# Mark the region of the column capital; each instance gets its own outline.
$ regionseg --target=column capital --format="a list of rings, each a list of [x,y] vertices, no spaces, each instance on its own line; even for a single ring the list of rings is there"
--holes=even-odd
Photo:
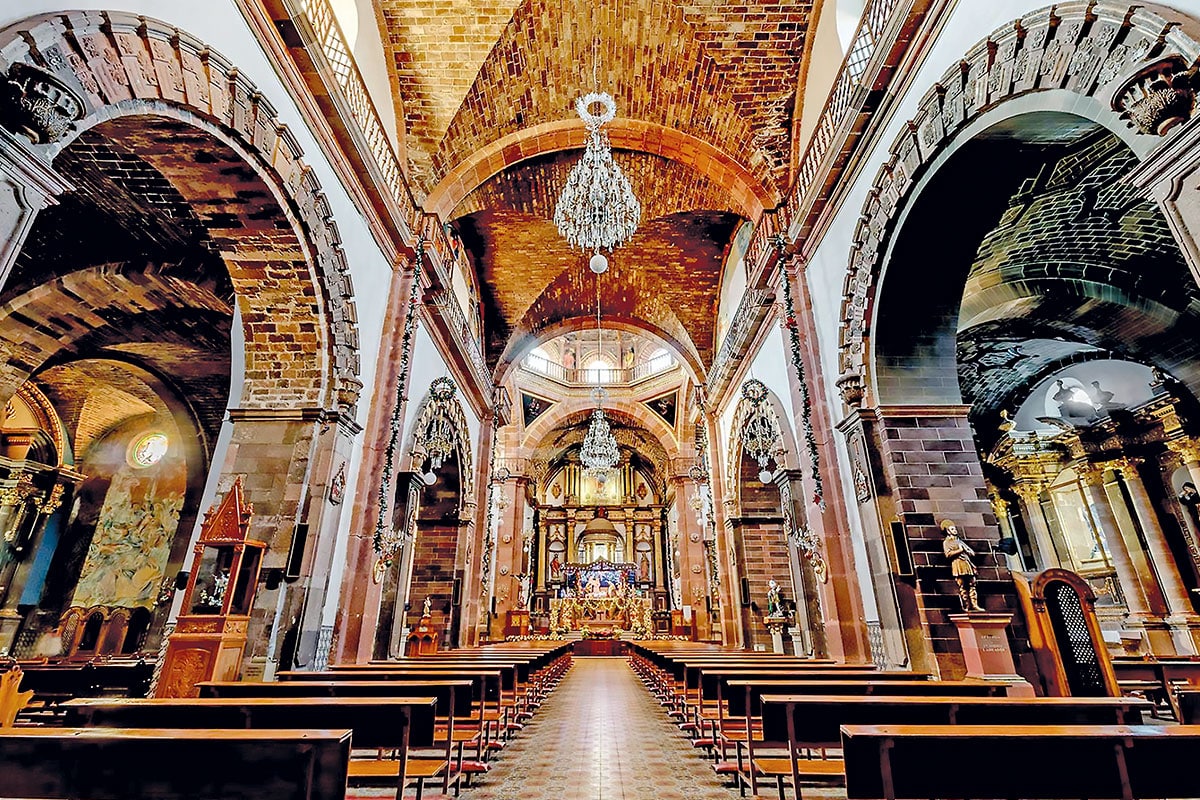
[[[1038,502],[1041,494],[1046,488],[1046,483],[1041,480],[1022,480],[1015,483],[1011,487],[1014,493],[1023,501],[1028,504],[1034,503]]]
[[[1185,465],[1200,464],[1200,443],[1190,437],[1171,439],[1165,442],[1167,449],[1176,454],[1181,458]]]
[[[1072,465],[1077,473],[1085,484],[1089,486],[1103,486],[1104,478],[1104,474],[1108,469],[1116,467],[1110,462],[1104,462],[1100,463],[1092,462],[1083,462]]]
[[[997,518],[1002,518],[1006,516],[1008,511],[1009,502],[997,493],[990,493],[989,498],[993,511]]]
[[[1103,462],[1100,466],[1103,468],[1111,469],[1119,473],[1126,479],[1141,479],[1137,468],[1144,462],[1143,458],[1127,456],[1122,457]]]

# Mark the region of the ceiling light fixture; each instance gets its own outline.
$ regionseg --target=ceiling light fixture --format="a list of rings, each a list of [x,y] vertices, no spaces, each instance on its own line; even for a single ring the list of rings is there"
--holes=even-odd
[[[605,394],[601,384],[601,369],[595,369],[597,387],[592,391],[598,407],[593,411],[589,428],[580,450],[580,456],[586,474],[594,476],[599,484],[605,483],[608,477],[609,471],[616,467],[620,457],[618,448],[601,405]],[[596,280],[596,299],[598,344],[602,355],[602,337],[599,284],[599,276]]]
[[[600,250],[606,249],[610,252],[633,235],[640,221],[641,207],[627,178],[613,158],[610,141],[602,126],[616,117],[616,103],[610,94],[598,91],[596,42],[593,41],[593,80],[597,89],[576,100],[576,111],[584,123],[587,131],[583,157],[572,169],[556,205],[554,221],[561,235],[574,247],[593,251],[588,266],[596,274],[603,274],[608,268],[608,260]]]

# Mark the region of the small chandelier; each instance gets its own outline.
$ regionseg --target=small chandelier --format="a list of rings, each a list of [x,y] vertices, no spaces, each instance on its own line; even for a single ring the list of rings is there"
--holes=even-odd
[[[561,235],[574,247],[593,251],[588,267],[596,274],[606,272],[608,265],[607,258],[600,252],[601,248],[610,250],[631,238],[640,221],[641,207],[620,167],[613,159],[609,139],[602,126],[616,117],[615,100],[607,93],[595,91],[578,98],[575,109],[587,128],[584,155],[572,169],[555,209],[554,221]],[[602,107],[598,114],[591,110],[596,104]]]
[[[596,369],[596,386],[593,391],[597,406],[592,415],[589,429],[581,446],[580,455],[585,474],[594,476],[598,483],[603,484],[607,479],[609,471],[615,467],[619,460],[619,451],[602,408],[605,393],[601,384],[601,369]],[[603,347],[601,317],[601,304],[599,286],[599,272],[597,272],[596,289],[597,348],[599,354],[603,354]]]
[[[750,410],[741,432],[741,440],[746,453],[752,457],[760,467],[759,480],[764,484],[770,484],[775,473],[767,466],[778,447],[781,437],[777,422],[766,401],[768,393],[764,384],[756,379],[751,379],[742,386],[742,397],[750,403]]]
[[[581,447],[580,456],[586,474],[594,476],[598,482],[602,483],[607,479],[609,471],[615,467],[619,460],[619,452],[604,411],[597,407],[593,412],[588,432]]]

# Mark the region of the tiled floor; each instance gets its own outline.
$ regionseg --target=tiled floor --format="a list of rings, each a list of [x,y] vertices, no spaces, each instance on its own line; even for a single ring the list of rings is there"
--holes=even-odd
[[[735,789],[723,787],[709,765],[668,719],[622,658],[577,658],[567,675],[528,726],[514,740],[488,774],[472,788],[463,790],[463,800],[728,800],[740,797]]]

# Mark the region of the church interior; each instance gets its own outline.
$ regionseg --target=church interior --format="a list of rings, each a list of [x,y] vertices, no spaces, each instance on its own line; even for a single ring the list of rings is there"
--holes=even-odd
[[[1022,797],[1026,798],[1200,798],[1200,273],[1200,2],[1196,0],[744,0],[21,0],[0,10],[0,798],[603,799]]]

